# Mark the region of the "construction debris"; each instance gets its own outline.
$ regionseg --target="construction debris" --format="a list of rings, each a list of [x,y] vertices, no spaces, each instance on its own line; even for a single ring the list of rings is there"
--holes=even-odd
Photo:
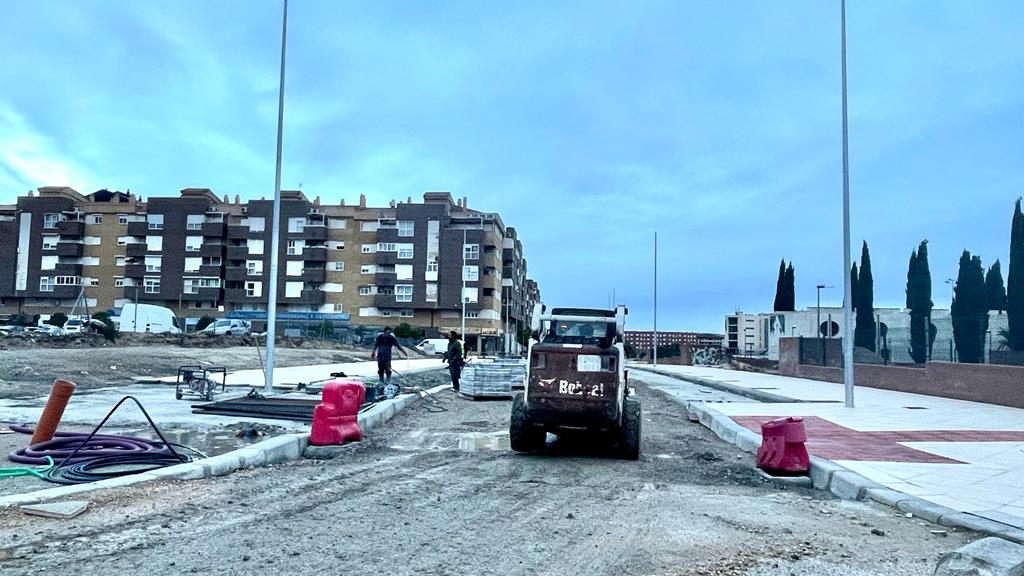
[[[68,519],[73,518],[83,513],[89,506],[89,501],[67,501],[51,503],[28,505],[24,505],[20,507],[20,511],[25,514],[60,519]]]

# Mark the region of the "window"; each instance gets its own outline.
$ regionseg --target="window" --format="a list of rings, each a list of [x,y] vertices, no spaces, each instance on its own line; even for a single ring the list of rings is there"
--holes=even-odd
[[[265,218],[261,217],[248,217],[246,221],[250,232],[265,232]]]
[[[396,301],[399,302],[411,302],[413,294],[413,285],[396,285],[395,289]]]
[[[246,297],[261,297],[262,293],[262,282],[254,282],[250,281],[245,283]]]
[[[464,260],[475,260],[479,259],[479,244],[468,244],[464,246]]]
[[[384,243],[382,242],[377,244],[377,249],[376,247],[377,252],[396,252],[397,248],[395,243]]]
[[[146,236],[147,251],[162,251],[162,236]]]
[[[468,319],[474,319],[479,317],[479,312],[477,311],[467,311],[465,317]]]
[[[148,230],[162,230],[164,225],[164,214],[147,214],[146,219],[148,226]],[[159,288],[156,290],[159,291]]]
[[[199,252],[201,248],[204,239],[200,236],[187,236],[185,240],[185,252]]]
[[[59,240],[59,236],[55,235],[44,235],[42,238],[42,250],[54,250],[57,248],[57,244]]]
[[[262,275],[263,271],[263,261],[259,260],[247,260],[246,263],[247,275],[251,276],[255,276]]]
[[[330,229],[345,229],[347,226],[347,220],[343,219],[331,218],[328,221],[328,225]]]
[[[303,251],[304,245],[304,240],[287,240],[287,255],[301,255]]]
[[[261,239],[247,239],[248,254],[264,254],[264,241]]]
[[[54,283],[50,277],[40,277],[39,292],[54,292]]]
[[[333,311],[337,313],[343,312],[343,304],[339,303],[334,303],[333,306]]]
[[[363,296],[373,295],[374,291],[374,287],[372,286],[361,286],[359,289],[359,294]]]
[[[51,256],[42,256],[41,261],[40,270],[54,270],[58,262],[59,257],[55,255]]]
[[[464,281],[479,281],[479,266],[463,266],[463,270],[462,275]]]
[[[93,214],[91,215],[87,215],[86,219],[86,223],[95,225],[102,224],[102,214]]]
[[[186,278],[184,281],[184,291],[188,294],[196,294],[200,288],[220,288],[220,278]]]
[[[438,277],[438,264],[435,260],[427,263],[426,267],[425,278],[428,281],[437,281]]]
[[[409,318],[414,317],[414,311],[412,310],[406,309],[402,309],[400,312],[400,316],[403,317]]]
[[[301,276],[303,273],[304,265],[304,261],[286,261],[286,276]]]
[[[365,232],[376,232],[379,228],[379,221],[364,221],[360,223],[360,231]]]
[[[198,272],[202,264],[202,258],[194,257],[185,257],[184,270],[186,272]]]
[[[345,247],[345,241],[337,241],[331,240],[333,241],[327,241],[327,245],[328,249],[333,250],[343,250]]]
[[[122,256],[116,256],[115,259],[115,266],[125,266],[127,262],[127,261],[126,257]]]
[[[162,263],[162,257],[158,256],[146,256],[145,259],[145,267],[146,272],[160,272]]]
[[[301,294],[304,283],[302,282],[285,282],[285,297],[290,298],[297,298],[301,297]]]
[[[361,274],[372,274],[376,273],[376,265],[362,265],[360,271]]]
[[[478,288],[474,287],[467,287],[463,289],[463,297],[466,303],[478,303]]]
[[[413,244],[397,244],[398,259],[412,259],[414,250],[413,249]]]
[[[44,214],[43,225],[43,229],[53,229],[57,227],[57,224],[60,220],[60,214],[51,213],[49,214]]]
[[[361,252],[365,254],[367,253],[371,253],[375,252],[376,245],[370,244],[363,244],[361,247]]]
[[[146,277],[144,280],[144,292],[148,294],[158,294],[160,291],[160,279],[156,278]]]
[[[392,314],[391,310],[382,310],[380,314],[381,317],[390,317],[393,315]]]
[[[135,243],[133,237],[129,236],[119,236],[116,243],[120,246],[124,246],[126,245]]]
[[[221,266],[223,260],[218,256],[213,257],[202,257],[202,266]]]
[[[130,284],[126,283],[126,279],[122,277],[115,277],[114,280],[114,286],[117,287],[124,287]]]
[[[336,261],[331,263],[331,269],[334,271],[343,272],[345,269],[345,265],[344,261]]]
[[[306,220],[304,217],[300,217],[296,218],[288,218],[288,233],[300,233],[304,231]]]
[[[129,221],[128,215],[126,214],[119,214],[118,217],[118,224],[123,225],[127,225]]]
[[[201,230],[204,220],[204,215],[187,215],[186,229],[192,231]]]
[[[84,236],[84,245],[101,245],[102,241],[101,237],[97,236]]]
[[[322,291],[332,293],[339,293],[343,292],[344,288],[343,284],[337,283],[326,282],[321,285],[320,288]]]
[[[397,225],[399,237],[414,237],[414,221],[398,221]]]
[[[412,280],[413,274],[413,265],[395,265],[396,280]]]
[[[435,283],[427,283],[426,285],[425,300],[428,302],[437,302],[438,294],[438,285]]]

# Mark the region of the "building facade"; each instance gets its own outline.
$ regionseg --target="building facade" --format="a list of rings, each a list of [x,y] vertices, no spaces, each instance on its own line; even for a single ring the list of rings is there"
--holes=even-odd
[[[46,187],[19,199],[15,205],[0,206],[0,242],[11,249],[0,251],[0,313],[49,314],[70,311],[76,302],[93,310],[115,310],[132,301],[166,306],[191,323],[203,316],[229,316],[265,322],[270,288],[273,202],[265,199],[243,202],[218,197],[208,189],[188,188],[175,197],[154,197],[144,201],[132,194],[102,190],[87,196],[67,187]],[[513,349],[515,330],[529,324],[528,312],[540,298],[536,282],[528,278],[522,244],[514,228],[507,228],[498,214],[469,209],[466,199],[455,200],[448,192],[427,192],[422,203],[393,202],[387,207],[367,207],[364,195],[356,205],[326,205],[297,191],[283,191],[282,196],[277,275],[277,316],[343,321],[355,326],[391,326],[406,322],[433,335],[464,328],[471,345],[496,351]]]
[[[709,347],[716,348],[721,348],[723,344],[723,336],[719,334],[673,331],[657,331],[657,342],[659,347],[664,346],[696,347],[701,348]],[[638,352],[643,353],[652,349],[654,344],[654,331],[625,331],[625,342],[633,346]]]

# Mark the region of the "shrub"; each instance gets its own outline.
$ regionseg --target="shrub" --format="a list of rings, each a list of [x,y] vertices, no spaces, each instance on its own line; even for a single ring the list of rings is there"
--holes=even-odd
[[[68,319],[67,315],[61,312],[59,312],[50,316],[50,317],[46,322],[47,324],[58,327],[63,327]]]
[[[196,325],[195,329],[197,332],[204,329],[217,320],[213,317],[209,316],[204,316],[199,319]]]

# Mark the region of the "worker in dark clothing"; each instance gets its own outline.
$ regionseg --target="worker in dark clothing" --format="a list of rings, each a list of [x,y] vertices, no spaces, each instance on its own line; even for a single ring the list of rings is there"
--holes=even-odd
[[[384,392],[386,396],[390,398],[395,396],[398,392],[397,387],[391,384],[391,377],[392,371],[391,367],[392,353],[392,347],[397,348],[406,359],[408,357],[407,353],[401,346],[391,331],[391,327],[385,327],[383,333],[377,336],[373,350],[371,353],[371,361],[376,357],[378,368],[378,372],[380,384],[384,387]]]
[[[451,331],[449,335],[449,341],[447,350],[444,356],[443,361],[448,363],[448,367],[451,377],[453,389],[459,391],[459,381],[463,365],[465,364],[465,352],[463,343],[458,339],[458,335],[456,331]]]

